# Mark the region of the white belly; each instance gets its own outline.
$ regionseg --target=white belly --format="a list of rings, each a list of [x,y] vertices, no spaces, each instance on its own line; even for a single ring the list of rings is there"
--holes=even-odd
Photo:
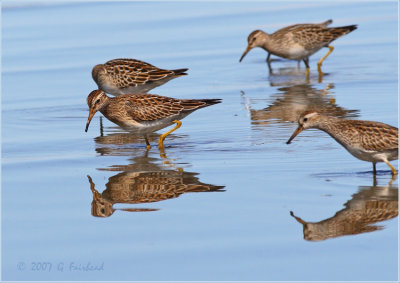
[[[358,148],[346,148],[352,155],[361,160],[377,163],[378,162],[383,162],[386,160],[390,161],[398,158],[398,154],[395,150],[391,151],[380,152],[372,151],[368,151]]]
[[[180,120],[182,119],[190,113],[177,115],[154,121],[142,121],[140,122],[132,121],[132,123],[127,123],[123,125],[119,125],[123,128],[128,131],[138,134],[143,134],[143,135],[152,133],[162,129],[171,125],[176,124],[172,121],[176,120]]]
[[[302,46],[297,44],[292,46],[287,50],[286,58],[293,60],[301,60],[309,57],[315,53],[322,48],[317,48],[309,50],[306,49]]]
[[[101,87],[102,90],[112,95],[117,96],[125,94],[144,94],[156,87],[163,84],[173,78],[171,77],[166,77],[168,78],[161,79],[157,81],[148,82],[143,84],[139,84],[136,86],[131,86],[124,88],[119,88],[113,84],[111,83],[104,83]]]
[[[112,84],[103,84],[101,87],[101,89],[105,92],[115,96],[117,96],[125,94],[138,94],[143,93],[145,92],[140,92],[140,89],[137,87],[130,87],[122,89],[119,88]]]
[[[307,51],[301,46],[299,45],[298,45],[291,47],[289,50],[288,59],[296,60],[300,60],[309,56]]]

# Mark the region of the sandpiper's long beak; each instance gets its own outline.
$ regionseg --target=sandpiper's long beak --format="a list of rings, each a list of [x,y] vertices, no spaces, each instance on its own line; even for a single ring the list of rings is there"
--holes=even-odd
[[[246,55],[252,48],[252,46],[251,48],[249,44],[246,49],[242,55],[239,61],[240,63],[242,60]]]
[[[290,211],[290,215],[296,219],[296,221],[297,221],[302,224],[305,225],[303,224],[307,224],[307,222],[302,219],[301,218],[294,215],[293,211]]]
[[[287,142],[285,143],[290,144],[293,139],[301,132],[305,129],[301,126],[299,126],[294,132]]]
[[[91,121],[96,112],[96,109],[95,111],[92,107],[89,112],[88,120],[87,121],[85,131],[86,133],[88,130],[88,128]]]
[[[93,194],[94,201],[95,200],[99,200],[101,197],[99,193],[95,188],[95,184],[93,183],[92,179],[88,174],[87,176],[90,184],[90,188]]]

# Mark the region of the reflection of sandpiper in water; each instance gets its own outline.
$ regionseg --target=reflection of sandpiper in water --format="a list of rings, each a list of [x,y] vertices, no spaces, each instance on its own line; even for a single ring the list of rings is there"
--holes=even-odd
[[[136,144],[142,138],[128,133],[114,133],[94,138],[96,145],[96,152],[101,155],[110,156],[130,156],[130,164],[126,165],[114,165],[109,168],[101,168],[97,170],[110,171],[133,171],[137,172],[148,171],[158,171],[163,170],[166,168],[173,168],[174,170],[183,171],[181,167],[185,167],[186,163],[177,163],[175,159],[168,158],[165,152],[161,150],[159,157],[155,155],[151,154],[149,150],[144,151],[138,149]],[[173,138],[180,138],[180,136],[176,136]]]
[[[304,239],[310,241],[321,241],[326,239],[339,237],[347,235],[353,235],[380,230],[385,226],[377,226],[376,223],[394,218],[398,215],[398,186],[392,186],[390,181],[388,186],[384,187],[380,186],[360,186],[358,193],[354,194],[351,200],[344,204],[345,209],[338,211],[333,217],[317,222],[309,222],[305,221],[299,217],[295,216],[293,212],[289,212],[297,221],[303,225],[303,229]]]
[[[94,138],[96,145],[96,152],[102,155],[127,156],[127,155],[131,156],[133,154],[145,154],[149,152],[140,150],[142,146],[138,145],[144,142],[144,138],[140,136],[134,135],[130,133],[125,132],[117,127],[111,127],[110,133],[106,127],[107,133]],[[174,140],[181,138],[181,135],[177,136],[172,136]],[[149,136],[150,139],[152,136],[157,137],[157,135],[154,134]]]
[[[149,208],[133,208],[117,209],[113,208],[113,204],[135,204],[155,202],[179,197],[181,194],[189,192],[206,192],[223,191],[224,186],[217,186],[200,182],[196,173],[186,172],[181,168],[175,165],[174,161],[162,156],[161,158],[149,157],[149,151],[139,151],[134,148],[124,147],[120,145],[129,145],[132,141],[132,135],[122,134],[115,134],[110,136],[100,137],[95,140],[100,152],[110,156],[127,155],[133,156],[130,160],[130,164],[124,165],[115,165],[105,168],[98,168],[99,171],[121,172],[109,178],[106,188],[101,194],[96,190],[92,179],[88,176],[90,184],[90,188],[93,194],[92,209],[92,216],[107,217],[113,214],[115,210],[132,211],[153,211],[159,209]],[[117,147],[113,143],[117,141],[120,143]]]
[[[248,110],[250,115],[252,124],[254,125],[269,124],[274,122],[279,123],[294,122],[298,120],[299,116],[306,111],[316,110],[327,115],[342,118],[357,117],[359,110],[348,110],[336,104],[334,97],[330,95],[333,88],[333,84],[328,84],[325,89],[318,89],[310,85],[304,84],[287,87],[283,87],[278,89],[280,92],[271,96],[268,100],[274,99],[268,107],[261,109],[253,109],[251,103],[251,99],[247,97],[243,96],[245,106]]]
[[[182,194],[190,192],[212,192],[223,191],[224,186],[216,186],[209,184],[201,183],[196,176],[196,173],[186,172],[171,170],[164,170],[160,171],[140,172],[132,172],[126,171],[110,177],[105,189],[101,194],[95,189],[95,185],[89,175],[90,188],[93,194],[92,209],[92,216],[107,217],[112,215],[116,209],[112,206],[117,203],[131,204],[152,203],[179,197]],[[119,210],[133,212],[154,211],[159,209],[149,208],[127,208]]]

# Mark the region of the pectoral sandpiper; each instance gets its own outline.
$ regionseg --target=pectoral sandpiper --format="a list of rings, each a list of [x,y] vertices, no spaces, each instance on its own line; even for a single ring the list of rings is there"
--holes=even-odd
[[[318,63],[318,70],[320,74],[323,74],[321,68],[322,63],[326,58],[334,49],[330,44],[334,40],[356,29],[357,25],[346,26],[329,28],[328,25],[332,23],[332,19],[325,22],[317,24],[297,24],[283,28],[271,34],[265,33],[264,31],[258,30],[253,31],[248,37],[248,45],[239,61],[241,62],[242,60],[251,49],[255,47],[260,47],[268,52],[267,61],[269,69],[271,70],[270,59],[271,54],[288,59],[300,61],[302,59],[306,67],[306,75],[309,76],[309,57],[324,47],[328,47],[330,49],[327,53]]]
[[[94,90],[87,96],[87,103],[89,107],[89,114],[85,130],[87,132],[91,120],[98,110],[108,119],[114,123],[127,130],[144,136],[146,141],[147,149],[150,149],[150,144],[147,137],[148,134],[157,131],[175,123],[176,125],[173,129],[161,135],[158,143],[161,151],[164,147],[163,142],[165,137],[180,127],[182,123],[180,120],[196,110],[201,108],[220,103],[222,99],[179,99],[149,94],[133,95],[135,94],[127,94],[112,98],[107,96],[103,90]]]
[[[100,89],[115,96],[126,94],[142,94],[175,78],[181,76],[186,75],[187,68],[182,69],[170,70],[161,69],[145,62],[133,59],[114,59],[102,64],[96,65],[92,70],[92,76],[98,87]]]
[[[325,116],[313,111],[302,113],[298,121],[299,126],[286,143],[288,144],[302,131],[306,129],[313,128],[321,130],[326,132],[340,144],[350,153],[358,159],[373,163],[373,169],[375,175],[376,173],[376,162],[385,162],[391,168],[393,176],[397,174],[396,169],[388,162],[398,159],[398,128],[379,122],[344,119]]]

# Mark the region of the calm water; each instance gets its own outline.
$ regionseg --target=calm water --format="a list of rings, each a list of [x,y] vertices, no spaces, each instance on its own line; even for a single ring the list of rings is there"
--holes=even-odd
[[[373,179],[371,164],[355,159],[325,133],[311,130],[303,132],[289,145],[284,144],[296,127],[295,119],[303,110],[314,109],[336,116],[380,121],[397,126],[398,109],[397,2],[338,3],[294,2],[151,2],[35,3],[2,1],[2,280],[367,280],[397,280],[398,273],[398,180],[391,180],[390,169],[384,164],[379,164],[377,179]],[[146,153],[143,139],[126,133],[107,120],[96,115],[87,134],[83,130],[88,116],[86,97],[96,86],[91,77],[91,69],[95,64],[122,57],[141,59],[163,68],[189,68],[189,74],[155,89],[151,93],[180,98],[223,98],[223,103],[197,111],[183,120],[183,126],[166,139],[166,156],[161,156],[156,146]],[[315,65],[327,50],[321,51],[311,58],[311,80],[305,82],[303,65],[299,70],[296,62],[282,60],[273,62],[274,74],[269,74],[265,63],[266,53],[260,49],[253,50],[239,63],[249,32],[260,28],[270,32],[289,24],[305,22],[321,22],[333,18],[333,25],[359,24],[359,29],[334,42],[335,50],[322,66],[327,75],[319,83]],[[155,145],[159,134],[155,132],[150,141]]]

